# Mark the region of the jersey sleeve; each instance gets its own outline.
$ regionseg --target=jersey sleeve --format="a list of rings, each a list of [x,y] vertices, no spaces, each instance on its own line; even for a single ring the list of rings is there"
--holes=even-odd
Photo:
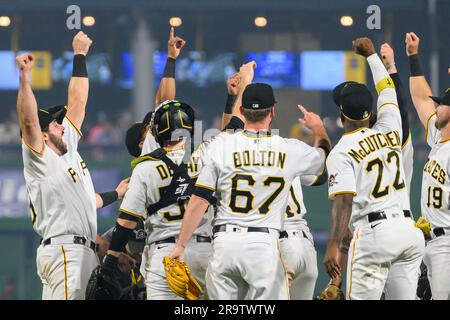
[[[314,176],[320,176],[324,172],[325,168],[325,162],[326,158],[324,150],[320,148],[312,147],[305,143],[301,141],[294,139],[288,139],[289,146],[289,153],[294,155],[294,162],[292,167],[295,171],[294,175],[307,176],[311,175]]]
[[[318,176],[312,175],[308,175],[306,176],[301,176],[300,179],[301,184],[306,186],[310,186],[314,184],[317,180],[320,177]]]
[[[216,154],[214,150],[214,143],[210,143],[206,149],[209,152],[203,152],[201,161],[202,165],[198,178],[195,185],[196,189],[195,194],[205,199],[209,199],[216,190],[217,182],[219,173],[218,166],[212,155]]]
[[[429,117],[425,130],[425,140],[427,144],[431,147],[438,143],[441,138],[441,135],[440,130],[437,129],[435,125],[437,119],[436,112]]]
[[[42,152],[39,152],[31,147],[24,141],[22,141],[22,153],[23,157],[24,169],[28,175],[36,179],[40,179],[45,177],[51,172],[52,168],[52,164],[51,155],[52,150],[45,145],[45,142]]]
[[[327,162],[327,169],[329,174],[328,183],[328,193],[329,199],[333,200],[335,195],[348,193],[356,195],[356,180],[354,170],[351,161],[349,157],[342,153],[332,151],[328,157]]]
[[[120,212],[144,219],[147,217],[147,211],[146,209],[148,205],[147,200],[147,192],[148,186],[146,182],[144,172],[145,167],[141,164],[134,169],[126,192],[124,198],[122,202],[119,210]]]
[[[367,61],[370,67],[378,96],[377,103],[377,120],[373,128],[383,132],[396,131],[400,134],[400,138],[402,142],[402,122],[399,108],[398,107],[397,97],[394,82],[386,70],[381,60],[376,53],[367,58]]]
[[[64,131],[63,140],[67,143],[68,147],[68,149],[77,149],[79,140],[80,140],[83,135],[82,134],[79,128],[76,127],[73,123],[68,116],[66,116],[63,121]]]

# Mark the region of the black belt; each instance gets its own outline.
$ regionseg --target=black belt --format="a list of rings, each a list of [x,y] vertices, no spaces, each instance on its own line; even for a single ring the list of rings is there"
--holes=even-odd
[[[383,210],[378,212],[372,212],[368,214],[368,219],[369,223],[370,223],[383,219],[387,219],[387,217]],[[411,211],[407,210],[403,210],[404,216],[404,217],[408,218],[412,218],[412,216]]]
[[[157,245],[161,244],[170,243],[176,243],[176,241],[175,237],[170,237],[168,238],[153,242],[153,244]],[[199,242],[206,243],[204,242],[211,243],[211,238],[209,237],[201,236],[197,235],[196,237],[196,241]]]
[[[290,237],[289,236],[287,232],[285,231],[281,231],[280,234],[279,238],[281,239],[286,238]],[[304,238],[308,239],[306,233],[303,231],[301,231]]]
[[[435,237],[439,237],[445,235],[445,231],[444,228],[438,227],[440,228],[435,228],[434,227],[433,232],[435,236]]]
[[[263,227],[249,227],[245,229],[247,229],[247,232],[259,232],[270,233],[269,230],[269,228]],[[212,230],[214,234],[218,232],[222,232],[226,231],[226,225],[216,225],[218,226],[214,226]],[[234,227],[232,231],[234,232],[240,230],[240,227]]]
[[[73,243],[76,244],[86,245],[87,239],[83,237],[79,236],[74,236],[73,239]],[[95,252],[99,251],[98,250],[98,245],[95,243],[91,241],[89,247],[91,249]],[[44,246],[51,244],[51,238],[48,238],[48,239],[41,241]]]

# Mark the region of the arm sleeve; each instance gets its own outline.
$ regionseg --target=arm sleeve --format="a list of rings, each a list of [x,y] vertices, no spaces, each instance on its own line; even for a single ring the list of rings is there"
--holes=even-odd
[[[397,97],[394,83],[377,54],[373,54],[366,59],[370,67],[372,74],[374,83],[378,94],[377,105],[377,120],[374,126],[374,130],[379,130],[383,132],[396,131],[400,134],[402,140],[402,123],[400,113],[398,106]]]
[[[299,175],[302,176],[307,176],[311,175],[316,176],[320,176],[324,172],[325,168],[325,162],[326,158],[325,151],[321,148],[312,147],[305,143],[301,141],[294,139],[289,139],[288,142],[290,144],[290,148],[289,152],[295,155],[294,159],[294,163],[293,167],[295,171],[295,176]]]
[[[356,195],[356,182],[355,175],[351,161],[348,156],[342,153],[336,152],[331,152],[327,160],[327,166],[329,174],[328,183],[328,193],[329,199],[333,200],[335,195],[348,193]]]
[[[133,171],[129,184],[127,191],[122,202],[119,210],[120,212],[144,219],[147,217],[147,189],[148,187],[146,183],[145,178],[144,170],[146,167],[144,163],[138,165]]]
[[[51,150],[44,144],[44,147],[41,153],[38,152],[31,147],[22,140],[22,151],[24,167],[25,172],[30,176],[36,179],[40,179],[44,178],[48,175],[51,170],[51,163],[50,154]]]
[[[425,142],[431,147],[438,143],[441,138],[441,135],[440,130],[437,129],[435,125],[436,124],[436,120],[437,118],[435,113],[429,117],[425,130]]]
[[[397,96],[398,105],[400,112],[402,124],[402,130],[403,134],[402,147],[406,143],[410,134],[409,119],[408,120],[407,103],[406,98],[404,93],[404,89],[398,73],[395,73],[390,75],[394,83]]]

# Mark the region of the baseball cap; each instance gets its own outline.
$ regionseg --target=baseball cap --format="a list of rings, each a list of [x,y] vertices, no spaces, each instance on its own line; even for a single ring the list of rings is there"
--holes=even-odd
[[[335,103],[340,109],[344,117],[352,121],[360,121],[367,120],[371,117],[372,111],[372,95],[366,86],[352,81],[347,81],[335,87],[332,93],[332,96]]]
[[[447,89],[441,97],[429,96],[431,99],[440,105],[445,105],[450,106],[450,88],[447,88]]]
[[[149,111],[145,116],[142,122],[138,122],[132,125],[126,132],[125,142],[127,150],[128,150],[129,154],[135,157],[139,157],[141,153],[141,148],[139,145],[141,141],[144,127],[150,123],[153,112]]]
[[[264,109],[273,107],[276,102],[274,96],[273,90],[271,86],[267,84],[261,83],[254,83],[248,85],[245,89],[243,93],[242,100],[242,107],[248,109]]]
[[[58,106],[54,106],[47,109],[38,109],[38,115],[40,127],[41,127],[41,131],[43,131],[47,129],[49,124],[55,120],[61,125],[63,121],[66,114],[67,110],[65,105],[56,105]]]

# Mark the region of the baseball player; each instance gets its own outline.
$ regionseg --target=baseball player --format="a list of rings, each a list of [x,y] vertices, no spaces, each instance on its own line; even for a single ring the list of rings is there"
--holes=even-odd
[[[397,70],[394,58],[394,50],[385,42],[380,49],[380,54],[384,65],[394,83],[397,97],[398,105],[400,111],[402,123],[402,132],[406,133],[402,137],[402,161],[406,179],[405,181],[406,187],[408,191],[405,195],[403,208],[404,212],[410,212],[410,200],[409,195],[413,169],[413,146],[411,140],[411,133],[410,133],[406,99],[402,83]],[[352,235],[350,231],[340,246],[340,266],[341,270],[345,270],[348,257],[347,256]],[[352,83],[350,82],[345,82],[338,86],[333,91],[333,100],[338,107],[340,107],[340,94],[346,83]],[[342,280],[339,276],[338,278],[331,279],[329,284],[334,285],[340,288],[342,284]],[[375,125],[377,118],[375,114],[371,117],[369,127],[371,128]]]
[[[47,109],[38,109],[30,84],[34,58],[28,53],[18,56],[16,60],[20,71],[20,81],[17,105],[17,109],[22,136],[22,142],[25,180],[29,197],[33,228],[44,239],[37,250],[37,271],[43,283],[42,299],[84,299],[86,286],[91,272],[99,263],[95,251],[95,239],[97,230],[96,213],[96,197],[89,171],[77,150],[79,140],[82,135],[80,129],[83,122],[88,94],[88,80],[85,59],[92,41],[83,32],[79,32],[74,38],[72,45],[74,50],[74,65],[72,77],[69,84],[67,107],[59,106]]]
[[[175,248],[171,254],[172,258],[184,259],[186,245],[203,217],[210,200],[215,192],[218,203],[213,229],[214,239],[212,257],[208,265],[206,280],[208,295],[211,299],[241,299],[245,296],[249,299],[290,299],[286,274],[279,251],[279,233],[282,227],[290,185],[296,175],[317,175],[322,172],[326,153],[331,148],[328,137],[319,117],[303,108],[306,125],[312,129],[320,142],[319,148],[313,148],[297,140],[287,139],[271,135],[268,130],[274,115],[274,97],[272,88],[268,85],[259,83],[248,85],[242,95],[238,97],[236,102],[245,119],[245,130],[231,135],[218,136],[208,145],[203,167],[196,184],[196,189],[188,204],[179,239]],[[247,76],[252,78],[253,67],[250,66],[251,71],[246,75],[241,74],[242,81],[248,81]]]
[[[424,257],[424,261],[428,269],[428,273],[433,299],[438,300],[450,300],[450,294],[450,202],[449,198],[450,188],[450,159],[449,155],[450,149],[450,105],[450,87],[442,97],[432,97],[432,93],[423,73],[418,56],[419,38],[414,32],[406,33],[406,51],[409,58],[411,72],[410,81],[410,91],[413,103],[420,119],[425,128],[425,139],[431,150],[423,171],[421,198],[421,205],[422,215],[431,225],[430,240],[427,244]],[[433,103],[439,104],[437,109]]]
[[[424,248],[424,241],[421,232],[416,228],[410,212],[404,210],[404,201],[407,191],[401,153],[402,137],[402,123],[393,82],[375,51],[372,41],[366,37],[353,41],[353,47],[355,52],[366,57],[372,72],[375,85],[379,95],[377,103],[377,120],[372,128],[368,128],[372,110],[372,96],[364,85],[353,83],[346,83],[340,91],[339,100],[342,121],[346,132],[327,158],[327,167],[329,174],[329,196],[333,201],[331,234],[324,262],[328,273],[332,278],[341,276],[338,251],[339,246],[346,234],[349,223],[354,235],[350,245],[347,275],[346,295],[348,299],[380,299],[384,288],[387,299],[415,299],[419,268]]]
[[[192,180],[198,175],[200,164],[197,157],[193,155],[190,162],[184,147],[187,140],[175,138],[171,135],[178,129],[185,128],[192,134],[194,121],[194,113],[191,107],[178,101],[168,101],[156,109],[152,121],[152,126],[153,135],[164,148],[160,148],[149,154],[136,159],[133,163],[134,168],[129,187],[120,208],[120,215],[113,233],[109,250],[104,262],[104,268],[116,269],[118,254],[122,252],[138,219],[145,219],[145,224],[148,234],[147,245],[144,249],[142,260],[141,270],[147,289],[147,299],[152,300],[181,299],[169,289],[166,281],[163,263],[163,257],[168,255],[173,249],[181,226],[181,222],[185,211],[185,205],[192,191],[193,185]],[[204,284],[206,265],[211,251],[210,222],[212,215],[212,210],[208,210],[208,214],[204,218],[201,225],[195,232],[195,236],[188,245],[187,263],[200,283]]]

